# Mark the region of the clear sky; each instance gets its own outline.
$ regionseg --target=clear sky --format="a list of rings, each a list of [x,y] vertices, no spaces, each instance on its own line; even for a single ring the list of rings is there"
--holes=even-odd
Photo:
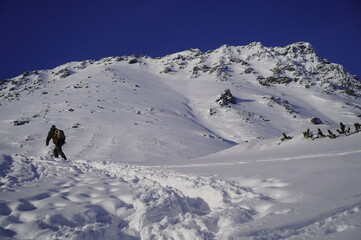
[[[207,0],[9,0],[0,0],[0,80],[14,77],[26,71],[49,69],[71,61],[77,61],[93,59],[97,60],[104,57],[136,54],[154,57],[163,56],[191,48],[198,48],[203,51],[214,49],[224,44],[235,45],[245,45],[257,41],[268,47],[283,46],[300,41],[310,42],[318,54],[332,62],[344,65],[347,70],[361,78],[361,0],[355,0]]]

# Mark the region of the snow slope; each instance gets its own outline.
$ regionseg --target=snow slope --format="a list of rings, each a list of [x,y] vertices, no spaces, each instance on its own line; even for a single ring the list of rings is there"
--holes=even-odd
[[[6,239],[358,239],[361,234],[361,174],[361,133],[355,132],[353,124],[361,120],[360,82],[340,65],[331,63],[316,54],[310,44],[302,42],[283,47],[267,48],[258,43],[238,47],[224,45],[217,49],[203,53],[193,49],[156,59],[134,55],[68,63],[51,70],[28,72],[12,79],[2,81],[0,87],[0,189],[0,237]],[[52,123],[64,130],[67,137],[67,144],[62,148],[70,161],[51,158],[52,146],[45,147],[45,138]],[[217,101],[225,88],[230,90],[236,102],[221,106]],[[336,139],[322,138],[316,133],[318,128],[327,136],[329,129],[336,134]],[[341,121],[352,130],[347,134],[336,133]],[[309,128],[315,140],[303,138],[302,133]],[[281,142],[282,132],[293,139]],[[311,118],[317,118],[320,124],[311,123]]]

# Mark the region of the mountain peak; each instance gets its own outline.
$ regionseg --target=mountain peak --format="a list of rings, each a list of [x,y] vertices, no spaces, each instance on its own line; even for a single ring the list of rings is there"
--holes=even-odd
[[[256,47],[263,48],[264,47],[262,43],[260,42],[252,42],[246,46],[250,48]]]
[[[311,54],[315,53],[315,51],[311,44],[309,42],[305,42],[301,41],[287,46],[286,49],[288,49],[294,53],[305,54]]]
[[[39,109],[30,115],[26,109],[22,114],[15,113],[10,117],[18,122],[28,122],[26,126],[35,120],[31,116],[42,116],[42,121],[49,124],[68,119],[80,119],[79,122],[66,122],[70,126],[85,125],[89,119],[96,119],[92,127],[97,127],[97,121],[104,116],[109,119],[116,119],[109,126],[122,122],[119,114],[139,125],[139,120],[146,124],[164,122],[170,118],[175,126],[179,121],[187,125],[189,133],[197,132],[192,141],[187,143],[179,153],[183,156],[192,156],[191,145],[198,141],[202,142],[199,146],[219,146],[219,149],[237,143],[259,139],[276,137],[285,131],[291,132],[304,130],[313,126],[309,119],[317,117],[327,126],[336,126],[341,122],[357,122],[361,115],[361,83],[340,65],[328,62],[317,56],[309,42],[299,42],[283,47],[265,47],[258,41],[245,46],[234,46],[224,45],[214,50],[203,52],[198,49],[192,49],[158,58],[134,55],[119,57],[110,57],[95,61],[71,62],[50,70],[28,72],[12,79],[0,82],[0,107],[12,106],[21,102],[26,105],[31,102],[39,102]],[[218,96],[228,88],[234,97],[233,103],[222,107],[216,103]],[[157,139],[157,133],[145,126],[150,138]],[[173,145],[180,140],[165,133],[168,137],[167,141]],[[130,137],[136,142],[145,136],[140,135]],[[208,136],[206,141],[198,136]]]

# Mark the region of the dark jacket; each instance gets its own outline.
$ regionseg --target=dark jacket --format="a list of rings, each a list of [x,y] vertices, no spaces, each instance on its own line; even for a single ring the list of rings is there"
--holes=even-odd
[[[62,144],[63,146],[65,142],[64,140],[60,141],[60,142],[55,139],[54,136],[54,135],[56,128],[51,128],[46,139],[46,146],[48,146],[50,140],[53,139],[53,143],[56,145],[58,144],[62,146]]]

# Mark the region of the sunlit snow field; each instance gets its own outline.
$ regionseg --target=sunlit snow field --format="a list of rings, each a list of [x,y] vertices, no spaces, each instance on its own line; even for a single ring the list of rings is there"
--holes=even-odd
[[[73,62],[53,69],[27,73],[0,84],[0,239],[7,239],[358,239],[361,235],[361,132],[355,131],[354,123],[361,122],[361,102],[354,78],[339,65],[329,63],[316,54],[308,43],[299,43],[282,48],[265,48],[259,42],[241,47],[222,46],[218,49],[204,53],[194,49],[155,59],[143,56],[113,57],[95,61]],[[69,160],[55,159],[51,156],[53,146],[44,146],[49,127],[53,124],[64,130],[67,138],[63,149]],[[222,106],[216,101],[225,89],[230,89],[237,103]],[[337,132],[340,121],[350,128],[350,133],[342,134]],[[327,136],[329,130],[336,134],[336,139],[316,135],[318,127]],[[303,134],[309,128],[314,140],[304,138]],[[316,117],[323,123],[316,125],[309,120]],[[283,133],[293,138],[282,142]]]

